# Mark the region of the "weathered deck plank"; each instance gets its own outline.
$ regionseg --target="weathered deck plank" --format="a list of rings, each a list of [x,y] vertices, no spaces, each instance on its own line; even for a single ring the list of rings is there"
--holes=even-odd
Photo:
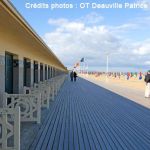
[[[31,150],[57,150],[55,149],[64,150],[89,150],[101,150],[99,149],[106,150],[150,150],[150,110],[127,99],[89,82],[80,78],[76,83],[72,83],[69,81],[66,82],[62,88],[48,113],[47,118],[40,129],[38,134],[33,143],[30,147]]]

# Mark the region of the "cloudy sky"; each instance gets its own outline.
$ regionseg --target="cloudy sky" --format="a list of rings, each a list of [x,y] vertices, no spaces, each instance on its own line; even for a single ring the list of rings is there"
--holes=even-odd
[[[105,70],[106,62],[106,54],[109,53],[109,62],[110,70],[115,71],[137,71],[150,69],[150,7],[147,9],[91,9],[93,8],[85,9],[78,8],[68,9],[29,9],[25,8],[25,3],[49,3],[47,4],[56,3],[60,3],[60,1],[56,0],[11,0],[17,9],[33,28],[43,39],[53,51],[62,62],[69,68],[70,68],[83,57],[85,58],[85,62],[89,65],[89,70]],[[128,2],[133,3],[138,1],[136,0],[93,0],[93,2],[98,3],[107,3],[122,2],[120,3]],[[91,2],[91,0],[78,0],[75,4],[75,1],[67,0],[61,0],[61,3],[65,2],[79,5],[80,3],[87,2]],[[150,6],[149,0],[142,0],[141,3],[145,3]]]

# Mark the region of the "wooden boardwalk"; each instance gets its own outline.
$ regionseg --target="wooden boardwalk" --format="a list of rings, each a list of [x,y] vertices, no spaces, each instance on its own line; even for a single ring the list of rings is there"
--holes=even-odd
[[[150,110],[144,107],[129,100],[107,90],[87,81],[80,78],[76,83],[71,83],[70,81],[66,81],[63,87],[59,93],[56,99],[51,106],[48,114],[38,133],[31,146],[30,145],[30,150],[150,150]]]

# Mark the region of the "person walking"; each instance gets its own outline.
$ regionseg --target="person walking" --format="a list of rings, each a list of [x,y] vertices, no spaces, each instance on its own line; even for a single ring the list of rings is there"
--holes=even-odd
[[[76,82],[77,74],[74,70],[74,76],[73,74],[74,80],[74,82]]]
[[[73,70],[72,72],[71,70],[70,76],[71,82],[73,82],[74,74]]]
[[[144,80],[146,83],[145,94],[145,98],[149,98],[150,96],[150,69],[147,73],[147,75],[146,75]]]

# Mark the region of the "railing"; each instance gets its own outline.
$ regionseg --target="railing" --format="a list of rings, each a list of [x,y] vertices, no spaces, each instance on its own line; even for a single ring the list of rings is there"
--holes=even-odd
[[[54,100],[55,97],[58,93],[60,88],[65,80],[66,76],[59,76],[52,79],[35,85],[34,87],[30,88],[25,87],[24,90],[24,94],[9,94],[5,93],[4,95],[3,102],[3,108],[0,109],[0,149],[5,150],[20,150],[20,121],[30,121],[28,122],[34,121],[38,123],[40,123],[41,117],[41,106],[49,108],[49,102],[50,100]]]
[[[50,96],[49,91],[49,87],[48,87],[45,85],[41,86],[41,84],[39,87],[39,84],[36,84],[36,86],[34,88],[24,87],[24,94],[34,94],[35,95],[40,94],[40,97],[39,97],[41,101],[41,107],[44,107],[49,108],[49,101],[50,99],[49,94]]]
[[[49,107],[50,96],[49,98],[50,92],[49,87],[45,85],[41,85],[40,87],[41,95],[42,103],[42,107],[50,108]]]
[[[40,93],[41,95],[41,103],[42,107],[50,108],[49,107],[49,102],[50,100],[54,100],[55,97],[59,91],[59,90],[65,79],[65,76],[60,76],[53,78],[49,80],[41,82],[38,84],[34,84],[34,87],[24,87],[24,94],[35,94]]]
[[[54,87],[52,82],[50,81],[49,80],[49,84],[50,96],[50,100],[52,100],[53,101],[55,97],[54,92]],[[50,84],[50,82],[51,82],[51,83]]]
[[[21,121],[27,121],[40,123],[41,117],[41,105],[40,94],[35,94],[37,95],[33,94],[9,94],[5,93],[4,96],[4,107],[9,108],[17,108],[15,107],[20,106]]]
[[[16,109],[10,108],[0,108],[0,149],[5,150],[20,150],[20,108],[18,107],[14,108]],[[10,122],[10,118],[11,116],[11,120]]]

